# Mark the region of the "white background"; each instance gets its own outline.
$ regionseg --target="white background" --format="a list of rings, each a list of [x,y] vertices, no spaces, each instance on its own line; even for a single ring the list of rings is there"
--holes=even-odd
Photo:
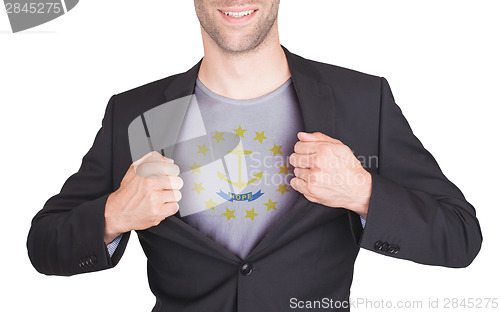
[[[31,219],[49,197],[59,192],[64,181],[79,168],[83,156],[89,149],[99,128],[107,101],[112,95],[173,74],[186,71],[202,57],[201,37],[192,1],[126,0],[83,0],[65,16],[22,33],[12,34],[4,9],[0,14],[0,75],[2,194],[0,277],[3,288],[0,303],[0,311],[150,311],[156,301],[149,290],[146,274],[146,259],[134,233],[120,263],[115,269],[70,277],[50,277],[38,274],[29,262],[25,245]],[[305,57],[388,78],[396,99],[417,136],[436,158],[447,177],[460,187],[467,199],[476,207],[484,238],[482,250],[472,265],[465,269],[453,269],[420,265],[361,250],[355,268],[351,297],[375,301],[422,300],[426,306],[428,298],[439,298],[442,304],[446,298],[500,298],[498,261],[499,209],[499,96],[500,50],[498,40],[500,25],[498,1],[368,1],[284,0],[281,5],[279,21],[282,44],[291,51]],[[379,310],[360,306],[355,311]],[[476,311],[494,311],[482,308]]]

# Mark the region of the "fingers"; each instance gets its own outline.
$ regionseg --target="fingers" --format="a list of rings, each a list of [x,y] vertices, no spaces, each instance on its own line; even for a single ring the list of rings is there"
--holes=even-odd
[[[315,154],[310,154],[306,155],[302,154],[292,153],[289,158],[289,161],[292,166],[300,168],[312,168],[316,165],[317,159],[316,161],[317,158]]]
[[[320,132],[309,133],[303,132],[299,132],[298,135],[298,139],[302,141],[313,142],[325,142],[338,143],[342,143],[340,140],[332,138]]]
[[[170,176],[160,180],[160,190],[179,190],[182,188],[183,184],[183,179],[178,176]]]
[[[319,154],[327,152],[336,151],[340,151],[345,148],[348,148],[343,143],[338,140],[332,139],[333,141],[329,142],[321,141],[299,141],[295,143],[294,148],[294,152],[300,154]]]
[[[298,141],[294,146],[294,152],[300,154],[312,154],[317,152],[317,143],[315,142],[310,142]]]
[[[141,164],[146,159],[153,155],[154,155],[155,152],[158,153],[155,151],[152,151],[148,153],[143,156],[139,159],[134,162],[133,161],[133,165],[137,166]]]
[[[307,169],[296,167],[294,170],[294,175],[302,180],[306,181],[310,181],[310,175],[311,169]]]
[[[174,163],[173,159],[168,158],[163,156],[159,153],[157,151],[153,151],[147,154],[149,156],[143,159],[141,163],[153,162],[157,162]]]
[[[176,202],[166,202],[163,206],[165,210],[166,214],[167,217],[176,214],[179,209],[179,204]]]
[[[311,194],[308,187],[308,183],[300,178],[294,177],[294,178],[290,180],[290,185],[297,191],[301,193],[309,200],[315,202],[318,200],[313,196]]]
[[[156,151],[151,151],[143,156],[139,159],[134,162],[133,164],[137,166],[139,165],[143,162],[152,157],[153,158],[158,158],[159,160],[158,155],[162,156]]]
[[[307,185],[306,181],[305,181],[300,178],[295,177],[290,180],[290,184],[294,189],[303,194],[307,191]]]
[[[139,182],[146,189],[157,191],[165,191],[180,190],[183,186],[183,179],[178,176],[164,176],[160,178],[155,178],[141,179]]]
[[[310,185],[322,185],[329,182],[328,177],[323,174],[322,173],[322,172],[316,169],[310,169],[298,168],[298,167],[294,169],[294,175],[301,180],[305,181],[306,182]]]
[[[156,161],[154,162],[142,162],[136,169],[136,174],[143,178],[157,178],[167,176],[178,176],[180,172],[180,168],[176,165],[170,162],[162,161]]]
[[[336,143],[330,142],[302,141],[298,141],[294,146],[294,152],[300,154],[310,154],[319,153],[330,148],[332,148],[333,144],[340,144],[342,143],[334,142]]]
[[[167,191],[161,191],[159,195],[160,197],[159,201],[163,203],[173,202],[177,202],[181,200],[182,196],[181,192],[178,190],[171,190]]]
[[[164,157],[163,160],[169,163],[172,163],[173,165],[174,161],[175,160],[168,158]]]

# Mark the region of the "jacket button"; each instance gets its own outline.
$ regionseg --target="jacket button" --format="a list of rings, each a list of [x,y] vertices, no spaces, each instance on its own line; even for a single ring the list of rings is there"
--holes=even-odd
[[[242,275],[247,276],[251,274],[253,270],[253,268],[251,264],[249,263],[243,263],[240,268],[240,272]]]
[[[389,244],[386,242],[384,242],[381,247],[381,250],[385,252],[387,251]]]
[[[86,264],[86,259],[81,259],[79,265],[79,266],[83,268],[88,266],[87,262]]]
[[[393,254],[397,254],[399,252],[400,248],[398,245],[393,245]]]
[[[95,265],[97,261],[96,257],[95,256],[91,256],[89,260],[90,264],[91,265]]]
[[[394,252],[394,246],[395,245],[389,244],[387,248],[387,252],[391,254],[395,253]]]
[[[382,242],[381,241],[377,241],[374,245],[374,249],[377,250],[381,250],[382,246]]]

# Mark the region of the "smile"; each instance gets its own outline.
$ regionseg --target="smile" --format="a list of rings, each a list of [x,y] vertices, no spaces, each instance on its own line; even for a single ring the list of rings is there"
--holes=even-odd
[[[235,18],[240,18],[242,17],[247,16],[255,12],[257,10],[247,10],[249,11],[235,12],[228,12],[220,11],[223,13],[227,16],[229,16]]]

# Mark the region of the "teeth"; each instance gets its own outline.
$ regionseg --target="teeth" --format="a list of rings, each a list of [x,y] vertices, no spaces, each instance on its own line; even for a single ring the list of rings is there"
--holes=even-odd
[[[251,14],[256,11],[254,10],[247,10],[249,11],[237,12],[223,12],[225,15],[230,16],[236,18],[240,18]]]

